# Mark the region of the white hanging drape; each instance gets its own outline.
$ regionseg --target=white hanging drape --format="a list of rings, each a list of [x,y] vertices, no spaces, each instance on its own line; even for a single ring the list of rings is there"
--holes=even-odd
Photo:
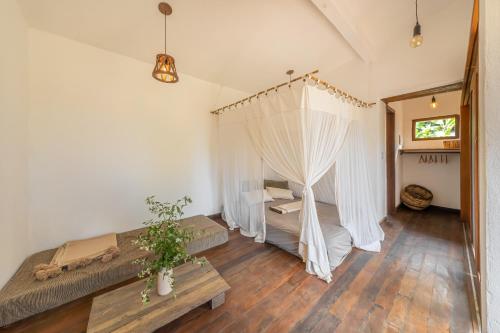
[[[265,242],[265,220],[263,196],[263,168],[262,161],[249,137],[244,115],[240,112],[227,112],[219,117],[219,142],[223,192],[222,190],[223,212],[222,216],[231,230],[239,228],[242,235],[249,237],[255,237],[256,242]]]
[[[219,134],[223,192],[223,217],[231,229],[238,228],[243,235],[253,237],[260,242],[265,241],[265,215],[263,197],[263,163],[267,165],[284,178],[302,187],[302,207],[300,215],[300,233],[299,252],[306,264],[306,271],[326,281],[332,281],[327,251],[317,215],[314,190],[321,200],[337,204],[341,223],[350,233],[356,247],[377,252],[384,235],[378,222],[364,151],[363,134],[357,119],[360,109],[309,83],[301,81],[256,98],[235,110],[228,111],[219,116]],[[324,176],[321,182],[311,189]]]
[[[325,243],[318,219],[314,195],[312,187],[332,166],[343,144],[349,126],[351,105],[343,102],[334,96],[307,83],[303,82],[276,92],[269,93],[267,97],[252,101],[249,105],[242,107],[241,111],[246,115],[248,128],[252,139],[259,153],[267,164],[278,173],[287,179],[304,186],[302,198],[302,207],[300,215],[301,230],[299,248],[299,252],[306,263],[306,270],[329,282],[332,278]]]
[[[335,167],[335,163],[325,174],[313,187],[313,191],[315,195],[316,201],[317,201],[329,204],[336,205],[335,190],[335,174],[336,176]]]
[[[337,159],[335,166],[335,181],[336,201],[341,223],[350,233],[353,240],[354,246],[369,251],[374,251],[379,252],[381,246],[380,242],[384,240],[384,233],[379,223],[379,219],[376,210],[374,193],[371,180],[369,177],[368,166],[366,159],[366,152],[364,134],[360,120],[360,110],[354,111],[353,118],[342,149]]]

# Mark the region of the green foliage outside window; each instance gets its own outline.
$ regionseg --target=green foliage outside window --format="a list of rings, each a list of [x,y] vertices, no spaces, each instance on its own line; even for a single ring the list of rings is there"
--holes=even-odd
[[[446,138],[450,138],[456,137],[456,117],[445,117],[447,118],[432,119],[416,121],[415,124],[415,138],[418,139]]]

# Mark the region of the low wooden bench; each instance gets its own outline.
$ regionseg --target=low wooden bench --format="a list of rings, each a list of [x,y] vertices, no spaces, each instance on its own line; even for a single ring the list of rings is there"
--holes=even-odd
[[[37,253],[27,258],[15,274],[8,282],[0,292],[0,327],[4,326],[19,320],[64,304],[103,289],[128,280],[136,276],[140,270],[140,266],[132,263],[133,259],[142,258],[148,254],[138,249],[132,242],[144,228],[126,232],[117,234],[117,240],[121,253],[118,257],[107,263],[95,262],[86,267],[72,271],[65,272],[58,277],[44,281],[36,281],[33,276],[33,269],[37,264],[49,262],[57,249],[52,249]],[[195,254],[227,242],[228,238],[228,230],[207,217],[199,215],[181,220],[181,226],[197,231],[196,238],[188,244],[187,249],[190,254]]]
[[[199,306],[209,302],[212,309],[223,304],[225,299],[225,292],[231,288],[208,261],[203,267],[198,264],[187,263],[174,269],[176,298],[172,293],[165,296],[158,296],[154,289],[151,293],[150,303],[146,305],[142,304],[140,293],[145,288],[145,280],[138,281],[94,298],[87,329],[87,333],[130,332],[151,332],[167,324]]]

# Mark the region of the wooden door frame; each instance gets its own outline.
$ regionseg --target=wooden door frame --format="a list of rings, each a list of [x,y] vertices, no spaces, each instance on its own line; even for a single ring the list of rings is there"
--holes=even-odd
[[[468,240],[471,244],[475,244],[475,252],[474,265],[479,275],[480,269],[480,222],[479,209],[472,212],[472,199],[475,206],[479,207],[479,143],[478,125],[479,113],[478,95],[479,96],[478,58],[479,42],[478,38],[479,20],[479,0],[474,0],[473,12],[472,16],[464,78],[464,87],[462,91],[461,107],[467,112],[467,116],[474,117],[476,120],[474,129],[475,136],[467,138],[461,142],[466,151],[467,156],[463,155],[463,161],[461,161],[461,173],[463,170],[463,175],[461,187],[463,194],[460,201],[463,202],[464,209],[461,215],[462,220],[468,229],[467,232]],[[472,239],[471,221],[474,217],[475,222],[476,240]],[[469,105],[471,94],[475,96],[472,101],[474,105]],[[475,164],[475,171],[472,175],[471,162]],[[472,129],[468,123],[464,130],[470,131]],[[477,186],[473,189],[471,182],[472,178]],[[472,157],[472,144],[476,153]],[[473,110],[474,114],[470,114]]]
[[[481,287],[482,281],[480,273],[481,271],[481,245],[484,240],[481,237],[481,219],[479,207],[480,203],[479,188],[479,129],[478,125],[479,113],[479,87],[478,60],[479,40],[478,36],[479,26],[479,0],[474,0],[466,62],[464,73],[464,86],[462,92],[461,105],[461,109],[467,118],[467,123],[462,125],[463,129],[468,133],[467,137],[462,137],[461,143],[464,154],[461,154],[461,206],[463,207],[461,213],[461,219],[466,230],[465,234],[466,250],[468,257],[472,262],[469,273],[472,278],[471,283],[473,298],[480,313],[473,316],[474,322],[479,332],[481,325]],[[471,125],[470,121],[474,117],[475,123]],[[473,211],[472,206],[478,207]],[[472,169],[472,163],[474,166],[474,173]],[[471,224],[474,219],[474,226]],[[474,232],[471,227],[475,228]]]
[[[395,183],[395,160],[393,157],[395,153],[394,149],[395,145],[395,140],[394,127],[392,127],[392,135],[388,132],[393,124],[390,123],[391,120],[387,113],[394,113],[394,109],[389,106],[389,103],[411,99],[439,94],[449,92],[461,90],[463,89],[463,82],[461,81],[450,84],[413,92],[402,94],[381,99],[381,101],[385,103],[386,107],[386,169],[387,191],[387,214],[390,215],[396,210],[395,199],[396,194]],[[392,151],[392,156],[389,155]]]
[[[463,86],[463,81],[459,81],[454,83],[453,83],[423,90],[411,92],[389,97],[384,98],[380,99],[388,106],[388,103],[406,100],[411,99],[428,96],[435,95],[448,92],[462,90]]]
[[[387,195],[387,214],[390,215],[394,213],[395,211],[395,162],[394,158],[395,154],[395,110],[391,108],[387,103],[386,106],[386,153]]]

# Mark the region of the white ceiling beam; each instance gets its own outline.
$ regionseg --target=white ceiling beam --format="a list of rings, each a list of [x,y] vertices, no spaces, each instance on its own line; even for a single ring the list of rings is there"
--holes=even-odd
[[[372,62],[374,58],[369,42],[365,38],[356,28],[354,24],[352,23],[353,19],[347,11],[341,7],[338,0],[310,0],[322,13],[339,32],[346,41],[362,60],[368,63]]]

